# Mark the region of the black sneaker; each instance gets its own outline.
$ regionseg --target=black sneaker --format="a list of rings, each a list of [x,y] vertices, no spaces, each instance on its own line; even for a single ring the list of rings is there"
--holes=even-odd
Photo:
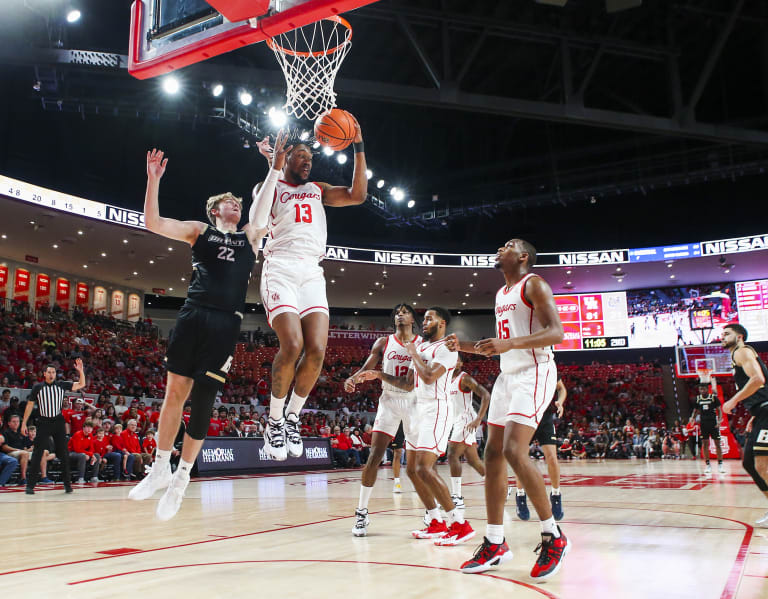
[[[521,520],[526,521],[530,519],[530,512],[527,503],[527,495],[524,493],[521,495],[516,494],[516,513],[517,517]]]
[[[73,492],[73,488],[72,488],[71,484],[65,484],[64,487],[65,493],[70,494]]]
[[[564,512],[562,506],[562,498],[560,494],[556,495],[551,493],[550,496],[551,507],[553,516],[557,522],[562,520],[564,516]]]
[[[34,489],[35,488],[31,487],[27,486],[25,490],[25,494],[29,495],[33,495],[35,494]]]

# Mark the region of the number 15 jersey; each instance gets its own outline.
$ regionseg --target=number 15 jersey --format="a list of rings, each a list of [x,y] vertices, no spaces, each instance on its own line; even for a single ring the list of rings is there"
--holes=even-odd
[[[532,305],[525,299],[524,292],[526,284],[534,274],[528,274],[511,288],[503,287],[496,294],[495,310],[497,339],[508,339],[531,335],[543,328],[539,321]],[[516,373],[553,360],[553,353],[552,346],[540,348],[508,350],[500,355],[500,368],[502,373]]]
[[[322,200],[323,189],[316,183],[310,182],[296,186],[280,179],[276,184],[267,233],[267,239],[263,250],[265,258],[286,256],[300,258],[310,258],[319,262],[325,255],[327,236],[326,217]]]

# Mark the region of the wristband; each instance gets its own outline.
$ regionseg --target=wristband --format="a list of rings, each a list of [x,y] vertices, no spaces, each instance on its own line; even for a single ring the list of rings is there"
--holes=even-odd
[[[364,152],[364,142],[360,141],[362,142],[353,142],[353,145],[354,153],[360,153]]]

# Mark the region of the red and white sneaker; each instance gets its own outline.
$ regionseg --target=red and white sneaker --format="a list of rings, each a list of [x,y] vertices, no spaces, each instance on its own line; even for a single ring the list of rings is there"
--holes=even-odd
[[[542,541],[537,547],[535,551],[539,553],[539,557],[533,567],[530,576],[537,580],[544,580],[556,574],[559,570],[565,557],[572,547],[572,542],[567,539],[558,526],[560,537],[556,538],[550,533],[542,533]]]
[[[440,521],[433,519],[429,525],[425,529],[411,531],[412,536],[417,539],[434,539],[443,537],[448,533],[448,529],[444,521]]]
[[[435,541],[435,546],[454,546],[459,544],[474,537],[476,533],[475,532],[467,521],[463,522],[464,523],[453,522],[449,528],[447,534]]]
[[[505,541],[500,544],[491,543],[488,539],[484,537],[483,542],[477,549],[475,553],[471,559],[463,563],[460,568],[463,573],[481,573],[497,567],[501,564],[512,559],[513,555]]]

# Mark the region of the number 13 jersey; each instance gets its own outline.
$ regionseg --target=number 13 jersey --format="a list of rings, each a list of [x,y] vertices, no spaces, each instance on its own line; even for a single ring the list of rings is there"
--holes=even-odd
[[[511,288],[503,287],[498,290],[495,303],[496,335],[498,339],[508,339],[531,335],[543,328],[537,317],[533,307],[525,298],[524,294],[525,286],[531,277],[538,276],[531,273],[525,276]],[[535,366],[553,360],[553,353],[552,346],[540,348],[508,350],[500,355],[500,368],[502,373],[515,373]]]
[[[280,179],[276,184],[267,233],[267,238],[263,251],[266,258],[287,256],[299,258],[311,258],[321,262],[325,255],[327,236],[326,217],[322,200],[322,189],[317,183],[309,182],[299,185],[293,185]]]

